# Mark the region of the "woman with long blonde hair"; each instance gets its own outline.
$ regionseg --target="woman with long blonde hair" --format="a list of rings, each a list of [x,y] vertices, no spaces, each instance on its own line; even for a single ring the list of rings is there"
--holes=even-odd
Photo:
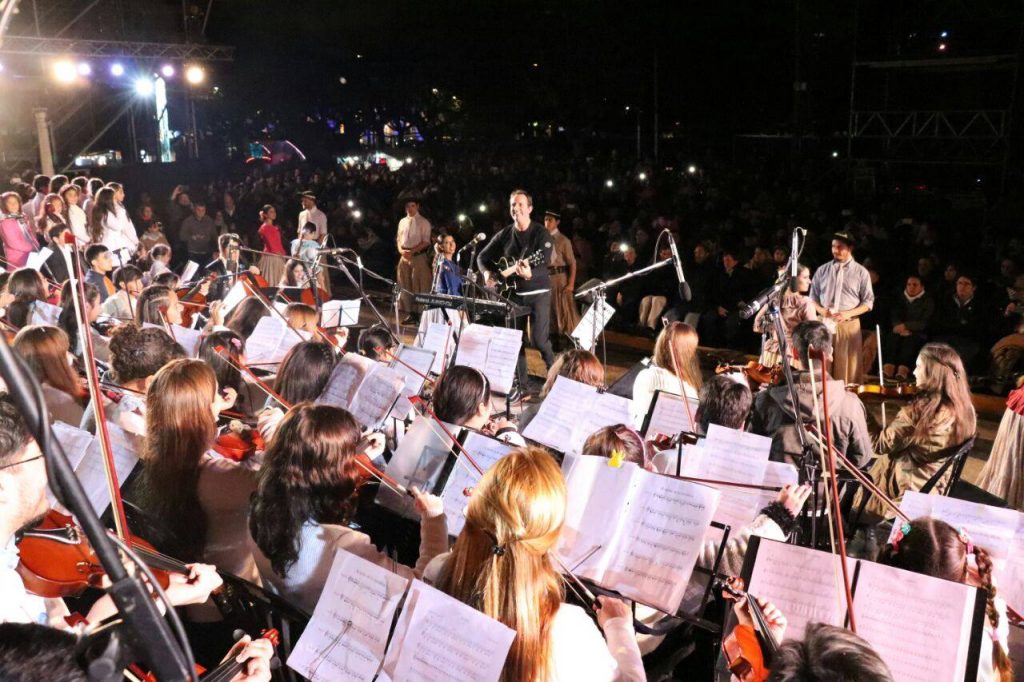
[[[952,347],[941,343],[928,343],[920,350],[914,372],[917,384],[916,399],[901,409],[885,429],[873,436],[874,451],[878,455],[870,471],[872,478],[897,504],[906,490],[919,490],[939,469],[947,458],[976,433],[976,413],[971,400],[967,375],[960,357]],[[894,513],[872,496],[864,507],[869,519],[876,517],[893,518]],[[948,476],[935,487],[935,492],[942,493],[946,488]]]
[[[69,339],[66,333],[58,327],[45,325],[28,325],[20,330],[14,339],[14,349],[27,364],[41,385],[51,421],[61,421],[76,427],[81,423],[87,398],[87,394],[69,360]]]
[[[551,561],[563,524],[566,507],[566,488],[560,470],[551,455],[541,448],[527,447],[513,450],[486,472],[474,489],[466,511],[466,523],[451,552],[438,557],[429,564],[423,578],[441,590],[517,631],[501,677],[504,682],[537,682],[576,679],[598,682],[613,680],[646,680],[628,606],[624,601],[601,597],[597,618],[607,644],[584,609],[563,603],[562,580]]]
[[[256,579],[255,563],[248,545],[247,514],[249,497],[256,487],[255,473],[249,467],[222,457],[211,450],[217,433],[216,419],[221,410],[233,406],[235,394],[231,388],[220,393],[214,371],[200,360],[175,359],[161,368],[152,379],[146,392],[146,441],[142,456],[144,468],[137,488],[131,497],[170,532],[165,551],[187,561],[202,560],[230,573],[251,580]]]
[[[655,343],[652,364],[637,375],[633,388],[632,412],[635,427],[640,428],[648,411],[655,392],[659,390],[688,398],[696,401],[702,384],[701,372],[697,356],[697,349],[699,341],[697,331],[690,325],[677,321],[669,324],[660,332]]]

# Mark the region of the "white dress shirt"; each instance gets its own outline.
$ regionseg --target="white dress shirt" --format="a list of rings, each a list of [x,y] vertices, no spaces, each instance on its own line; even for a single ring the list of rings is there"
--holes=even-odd
[[[407,216],[399,222],[397,234],[397,243],[399,248],[406,249],[419,245],[424,245],[429,243],[431,235],[431,225],[428,219],[418,214],[412,217]]]
[[[87,217],[85,212],[82,208],[75,204],[68,205],[68,214],[69,226],[80,247],[89,244],[90,240],[87,225]]]
[[[317,226],[317,240],[321,239],[327,235],[328,228],[327,217],[318,207],[314,206],[312,209],[300,211],[298,222],[298,229],[300,234],[303,226],[310,222]]]
[[[113,213],[109,212],[103,217],[103,229],[100,242],[116,254],[118,254],[122,262],[127,263],[128,259],[135,253],[139,242],[135,227],[123,206],[117,205]],[[115,263],[118,262],[118,255],[115,255]],[[126,248],[127,254],[123,253]]]

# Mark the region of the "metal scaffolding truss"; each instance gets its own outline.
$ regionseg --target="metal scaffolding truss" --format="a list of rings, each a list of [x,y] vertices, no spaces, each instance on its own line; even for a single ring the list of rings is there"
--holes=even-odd
[[[217,61],[229,61],[233,59],[234,47],[217,45],[144,42],[81,39],[75,38],[51,38],[16,35],[5,35],[0,50],[0,54],[10,54],[44,56],[107,57],[145,59],[159,59]]]
[[[1006,109],[992,110],[942,111],[853,111],[851,129],[853,137],[862,138],[889,139],[907,138],[1000,140],[1007,136],[1010,111]]]

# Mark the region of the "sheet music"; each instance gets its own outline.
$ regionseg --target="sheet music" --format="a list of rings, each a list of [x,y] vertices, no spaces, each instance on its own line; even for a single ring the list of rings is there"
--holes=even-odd
[[[58,326],[59,317],[61,312],[61,308],[42,300],[36,300],[31,305],[30,324]]]
[[[424,350],[430,350],[435,352],[434,360],[429,371],[436,375],[441,374],[451,357],[455,346],[453,335],[453,327],[447,324],[430,323],[427,328],[426,333],[420,345]]]
[[[399,603],[409,584],[407,579],[340,548],[335,554],[329,576],[310,620],[287,662],[288,666],[312,682],[344,679],[365,682],[372,680],[383,661],[389,632]]]
[[[221,310],[226,318],[227,316],[234,307],[249,295],[242,281],[239,280],[232,286],[222,300],[222,305]]]
[[[198,330],[174,324],[170,324],[173,338],[182,346],[185,352],[188,357],[195,357],[198,346],[202,336],[202,330]]]
[[[102,514],[111,501],[108,487],[105,467],[99,438],[95,437],[80,462],[75,468],[75,472],[93,508],[98,515]],[[138,451],[141,446],[141,439],[130,434],[108,420],[107,425],[118,485],[122,485],[139,461]]]
[[[38,252],[31,252],[28,256],[25,266],[34,270],[39,271],[49,258],[54,252],[49,247],[42,247]]]
[[[478,324],[471,324],[461,333],[455,364],[481,369],[486,365],[488,348],[491,336],[491,327]]]
[[[193,261],[189,260],[184,267],[180,279],[181,285],[187,285],[191,283],[194,276],[198,271],[199,267],[199,264]]]
[[[481,476],[466,459],[462,451],[458,449],[459,460],[455,464],[440,496],[443,500],[449,536],[457,537],[465,524],[465,511],[469,498],[464,495],[465,489],[475,487]],[[464,446],[478,465],[486,472],[499,460],[514,449],[511,445],[467,429]]]
[[[353,300],[332,300],[326,301],[322,304],[321,313],[321,326],[326,328],[339,327],[343,326],[346,327],[358,324],[360,316],[361,299]]]
[[[384,663],[384,673],[393,680],[414,680],[426,682],[494,682],[499,679],[510,647],[515,637],[515,631],[469,606],[418,580],[413,580]]]
[[[709,424],[704,446],[717,449],[721,451],[729,451],[736,455],[741,455],[751,461],[767,461],[770,455],[772,438],[715,424]]]
[[[681,470],[681,475],[699,478],[757,485],[763,485],[768,462],[769,452],[755,452],[723,445],[723,438],[715,442],[705,440],[703,447],[685,446]],[[737,530],[750,523],[762,505],[760,492],[747,489],[720,486],[721,497],[714,519]],[[666,473],[674,474],[676,469],[672,469]]]
[[[522,343],[522,331],[515,329],[508,329],[500,327],[492,327],[486,362],[482,370],[490,382],[492,390],[501,393],[507,393],[511,390],[514,375]]]
[[[895,680],[902,682],[962,682],[965,678],[973,620],[973,612],[977,588],[862,560],[853,601],[858,634],[868,641],[889,667]]]
[[[402,344],[396,353],[397,359],[393,359],[388,365],[403,377],[404,385],[401,394],[392,411],[391,416],[404,420],[414,408],[408,397],[417,395],[421,392],[427,375],[434,363],[435,352]]]
[[[293,347],[302,341],[311,339],[311,334],[291,328],[283,319],[275,316],[267,316],[260,318],[252,333],[246,341],[245,352],[247,362],[254,365],[279,364]]]
[[[567,511],[558,553],[566,565],[579,567],[576,572],[628,597],[668,613],[677,611],[702,546],[702,542],[718,501],[719,493],[712,488],[647,472],[631,462],[614,469],[604,457],[580,456],[569,474]],[[580,565],[580,561],[596,547],[601,548]]]
[[[757,537],[758,549],[752,573],[746,582],[750,593],[774,603],[786,616],[788,624],[783,640],[803,640],[807,623],[820,622],[841,626],[845,618],[846,608],[839,557],[830,553]]]
[[[663,391],[657,391],[652,401],[649,415],[644,433],[644,437],[651,437],[655,434],[662,434],[668,436],[673,436],[683,431],[692,432],[696,429],[689,419],[691,414],[695,417],[699,403],[697,399],[686,399],[689,403],[689,413],[683,398],[677,395]]]
[[[603,393],[588,385],[563,377],[558,377],[533,420],[529,423],[523,433],[524,437],[565,453],[580,453],[587,438],[596,431],[606,426],[617,424],[630,424],[630,400],[610,393]],[[587,405],[587,410],[580,410],[580,405]]]
[[[906,491],[899,508],[912,519],[924,516],[930,516],[943,520],[955,528],[964,528],[975,545],[986,548],[993,560],[995,581],[999,593],[1012,608],[1019,611],[1024,608],[1024,584],[1012,577],[1024,575],[1024,514],[1012,509],[999,508],[949,497],[923,494],[915,491]],[[898,519],[893,527],[893,532],[901,525]]]
[[[407,488],[416,486],[425,491],[432,492],[439,489],[442,484],[441,475],[454,447],[451,439],[446,436],[440,427],[430,416],[419,416],[411,424],[386,467],[385,473]],[[396,493],[381,483],[375,500],[378,504],[409,518],[417,518],[411,499]],[[453,426],[445,425],[457,437],[460,429]]]
[[[598,301],[591,305],[586,311],[571,335],[577,341],[580,348],[588,351],[592,349],[607,323],[617,311],[603,299],[598,299]]]
[[[406,381],[399,372],[380,363],[371,361],[373,364],[354,394],[349,410],[360,424],[369,429],[378,429],[392,411],[403,390]]]

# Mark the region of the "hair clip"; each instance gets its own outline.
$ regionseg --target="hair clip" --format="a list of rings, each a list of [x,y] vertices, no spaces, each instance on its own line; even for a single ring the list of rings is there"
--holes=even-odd
[[[608,465],[613,468],[621,468],[626,456],[626,454],[621,450],[617,449],[613,450],[609,459]]]
[[[231,343],[235,348],[239,353],[242,349],[242,344],[241,339],[233,336],[230,340]]]
[[[899,551],[899,545],[903,539],[911,530],[911,525],[907,522],[903,522],[893,535],[889,543],[893,548],[894,551]]]
[[[492,551],[495,556],[502,556],[506,553],[506,549],[504,546],[495,544]]]
[[[966,546],[966,553],[969,555],[974,554],[974,545],[968,533],[965,528],[961,526],[957,530],[960,541]]]

